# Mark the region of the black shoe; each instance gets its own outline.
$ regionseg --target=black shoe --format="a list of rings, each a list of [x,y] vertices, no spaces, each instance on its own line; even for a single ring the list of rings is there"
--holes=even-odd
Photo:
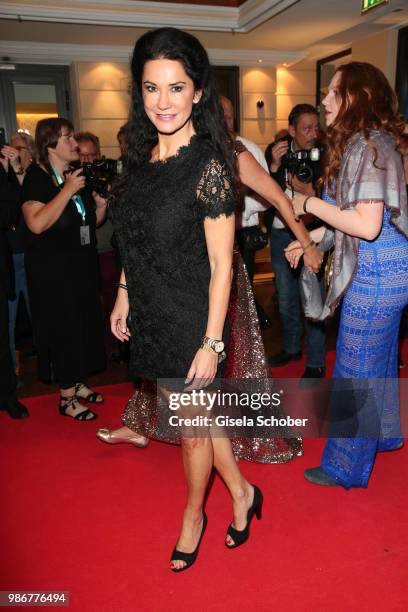
[[[289,353],[284,350],[272,356],[268,360],[269,364],[273,367],[283,366],[287,364],[291,361],[297,361],[301,359],[302,355],[301,351],[294,353]]]
[[[174,548],[170,561],[181,561],[187,564],[180,568],[175,568],[171,567],[170,569],[175,572],[180,572],[185,570],[192,566],[196,560],[198,555],[200,544],[207,526],[207,517],[205,512],[203,510],[203,521],[201,534],[197,545],[194,551],[190,553],[181,552]]]
[[[324,471],[322,467],[318,467],[312,468],[304,470],[304,475],[305,479],[314,484],[325,486],[341,486]]]
[[[236,530],[231,523],[226,534],[230,536],[234,543],[230,545],[225,542],[226,548],[235,548],[246,542],[250,534],[250,525],[254,515],[260,520],[262,516],[262,512],[263,496],[261,491],[256,485],[252,485],[254,488],[254,497],[253,502],[247,513],[247,524],[243,531]]]
[[[14,397],[0,403],[0,410],[3,410],[7,412],[11,418],[16,419],[21,419],[29,417],[29,413],[26,407],[15,397]]]
[[[321,379],[325,378],[325,374],[326,372],[325,367],[313,367],[307,366],[299,382],[299,387],[305,389],[310,388],[314,386],[320,382],[316,379]]]

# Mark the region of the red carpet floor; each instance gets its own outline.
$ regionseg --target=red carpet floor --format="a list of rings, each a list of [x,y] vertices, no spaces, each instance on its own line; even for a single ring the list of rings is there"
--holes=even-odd
[[[184,499],[184,485],[179,448],[157,443],[143,450],[126,445],[111,447],[96,440],[95,429],[102,426],[117,427],[121,410],[132,391],[130,384],[103,387],[106,401],[96,422],[80,423],[57,416],[55,394],[26,400],[32,418],[16,423],[0,412],[0,457],[1,465],[0,590],[47,590],[70,591],[70,610],[81,612],[220,611],[268,610],[344,612],[373,610],[394,611],[407,609],[408,530],[407,492],[408,448],[378,456],[368,490],[327,489],[310,485],[303,478],[303,469],[319,463],[323,440],[304,440],[304,456],[284,465],[240,464],[247,478],[261,487],[265,497],[263,520],[253,525],[251,538],[244,547],[230,552],[223,546],[224,534],[231,517],[227,493],[219,479],[215,480],[207,506],[209,523],[195,567],[177,576],[168,569],[168,560],[177,536]]]

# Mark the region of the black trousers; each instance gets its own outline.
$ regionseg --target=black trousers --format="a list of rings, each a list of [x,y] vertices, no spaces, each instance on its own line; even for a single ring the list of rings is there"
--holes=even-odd
[[[9,398],[15,393],[16,387],[16,376],[14,370],[9,341],[8,308],[8,301],[5,293],[0,285],[0,402],[3,402]]]

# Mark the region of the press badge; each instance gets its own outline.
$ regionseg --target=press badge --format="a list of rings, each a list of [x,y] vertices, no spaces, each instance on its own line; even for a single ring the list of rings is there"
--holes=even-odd
[[[89,245],[90,243],[90,229],[89,225],[82,225],[80,228],[80,240],[81,246]]]

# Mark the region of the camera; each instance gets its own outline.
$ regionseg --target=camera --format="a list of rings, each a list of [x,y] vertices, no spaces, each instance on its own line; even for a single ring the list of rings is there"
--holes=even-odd
[[[289,147],[288,151],[286,154],[285,171],[287,183],[288,181],[289,183],[287,174],[289,173],[298,178],[303,183],[313,183],[320,178],[321,170],[315,162],[319,162],[322,158],[324,149],[320,146],[313,147],[312,149],[305,149],[294,151]]]
[[[309,150],[288,151],[286,165],[286,170],[298,178],[301,182],[306,183],[315,182],[319,177],[316,167],[312,162],[318,162],[321,158],[323,151],[321,147],[315,147]]]
[[[86,179],[86,185],[91,191],[95,191],[99,195],[105,199],[109,194],[110,187],[116,177],[122,173],[123,169],[123,162],[120,160],[115,160],[107,158],[102,159],[75,165],[75,168],[82,168],[82,173]]]

